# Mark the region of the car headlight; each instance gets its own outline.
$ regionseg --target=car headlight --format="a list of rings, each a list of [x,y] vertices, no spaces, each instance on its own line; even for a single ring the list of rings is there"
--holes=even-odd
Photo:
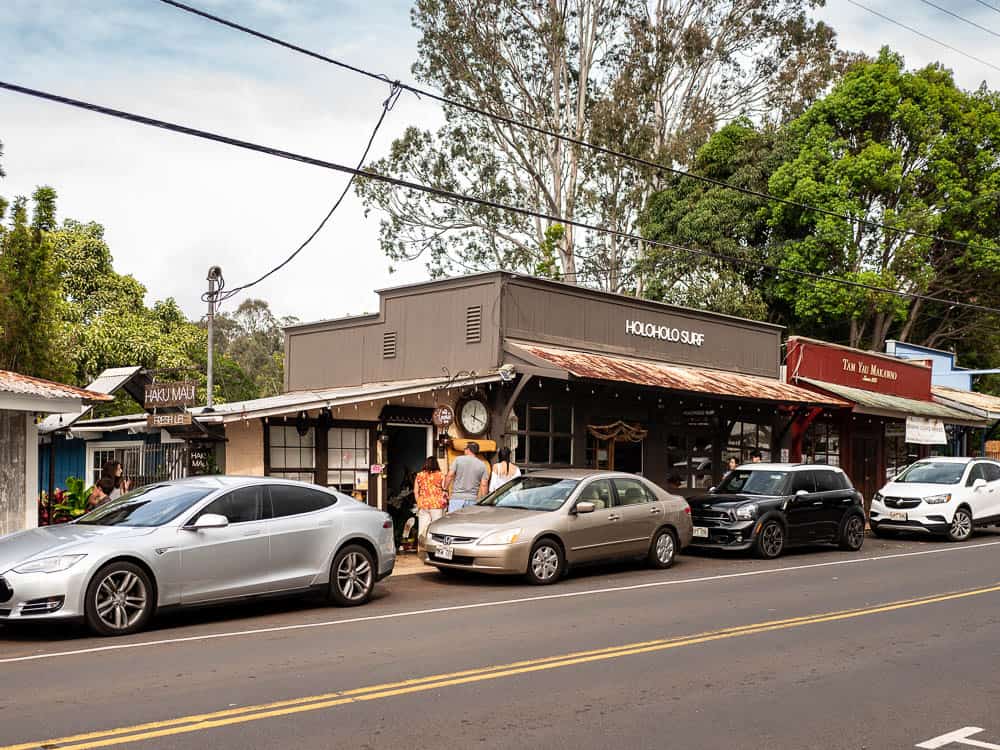
[[[884,498],[884,496],[880,493],[882,492],[876,492],[873,497],[873,501],[878,502],[882,502]]]
[[[757,517],[758,507],[757,503],[749,503],[737,507],[735,513],[737,519],[742,520],[752,520]]]
[[[507,545],[515,543],[523,530],[519,528],[515,528],[498,531],[490,534],[481,539],[478,543],[480,545]]]
[[[12,569],[14,572],[20,574],[43,573],[52,573],[65,571],[83,559],[87,555],[81,554],[76,555],[67,555],[45,558],[28,562]]]
[[[943,494],[931,496],[923,498],[924,502],[931,504],[941,504],[949,502],[952,496],[949,492],[948,494]]]

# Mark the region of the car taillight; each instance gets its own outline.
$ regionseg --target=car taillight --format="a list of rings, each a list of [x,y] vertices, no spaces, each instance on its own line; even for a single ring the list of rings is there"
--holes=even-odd
[[[690,506],[685,505],[684,512],[689,515],[691,515],[691,511],[692,513]]]
[[[389,529],[393,528],[393,524],[392,520],[385,520],[383,523],[383,528],[385,529]]]

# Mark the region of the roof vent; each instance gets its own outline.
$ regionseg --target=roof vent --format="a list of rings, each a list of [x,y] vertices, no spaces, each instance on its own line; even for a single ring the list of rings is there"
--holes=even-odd
[[[472,344],[480,343],[482,339],[482,305],[476,305],[467,307],[466,314],[466,344]]]
[[[383,359],[392,359],[397,357],[397,331],[387,331],[383,333]]]

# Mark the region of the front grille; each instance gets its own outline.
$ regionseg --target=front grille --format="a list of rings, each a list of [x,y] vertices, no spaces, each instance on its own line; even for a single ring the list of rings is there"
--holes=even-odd
[[[692,520],[695,525],[710,527],[726,525],[730,523],[732,518],[727,511],[723,511],[699,509],[692,509]]]
[[[883,500],[883,504],[890,508],[899,509],[903,509],[914,508],[920,505],[922,499],[916,498],[884,497]]]
[[[447,543],[446,540],[450,539],[452,544],[464,544],[474,542],[476,537],[452,536],[441,534],[431,533],[431,537],[435,542],[442,543]]]
[[[12,598],[13,592],[6,580],[0,576],[0,603],[8,601]]]

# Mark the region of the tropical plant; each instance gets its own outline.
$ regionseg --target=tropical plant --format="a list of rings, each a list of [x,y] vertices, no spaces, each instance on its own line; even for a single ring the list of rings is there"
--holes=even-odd
[[[90,496],[94,488],[93,486],[88,487],[83,479],[76,477],[68,477],[66,481],[67,486],[62,495],[62,502],[53,506],[53,518],[57,517],[57,514],[64,514],[71,520],[84,515],[87,511]]]

